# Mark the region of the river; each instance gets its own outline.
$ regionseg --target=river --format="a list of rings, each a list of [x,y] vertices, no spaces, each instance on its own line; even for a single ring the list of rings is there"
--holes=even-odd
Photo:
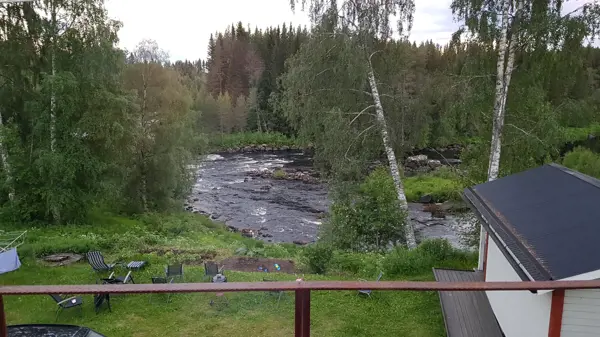
[[[214,154],[203,157],[195,168],[197,175],[197,179],[186,205],[187,210],[208,215],[234,229],[268,242],[286,242],[309,243],[317,241],[319,229],[331,203],[328,197],[328,186],[323,183],[310,183],[294,180],[279,180],[255,174],[261,171],[282,168],[287,172],[301,172],[306,175],[312,174],[312,161],[310,157],[301,153],[279,152],[262,152],[264,153]],[[416,230],[418,240],[429,238],[446,238],[456,247],[462,247],[459,236],[471,223],[472,216],[468,214],[457,216],[448,215],[444,218],[433,218],[431,213],[423,211],[423,204],[411,204],[409,206],[411,221]]]

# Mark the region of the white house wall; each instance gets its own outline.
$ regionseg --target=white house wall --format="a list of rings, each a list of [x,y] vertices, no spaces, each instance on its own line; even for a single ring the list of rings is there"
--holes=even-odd
[[[562,322],[561,337],[585,337],[600,336],[600,290],[567,290],[565,293],[563,315]]]
[[[489,291],[486,292],[493,310],[500,325],[506,337],[547,337],[548,333],[552,293],[540,294],[534,294],[528,291]],[[522,281],[494,242],[490,237],[488,245],[488,249],[486,271],[486,281]]]

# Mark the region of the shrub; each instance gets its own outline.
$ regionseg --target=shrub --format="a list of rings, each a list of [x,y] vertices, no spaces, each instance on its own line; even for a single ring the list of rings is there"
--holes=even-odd
[[[585,174],[598,178],[600,178],[600,155],[597,154],[588,149],[582,147],[578,147],[573,151],[567,154],[566,155],[563,161],[563,165],[567,167]]]
[[[406,217],[399,207],[396,193],[390,176],[386,169],[381,168],[372,172],[360,186],[357,192],[350,193],[341,200],[334,203],[331,209],[331,218],[325,229],[323,236],[328,240],[332,242],[335,247],[343,250],[362,251],[385,251],[390,243],[404,242],[404,222]]]
[[[322,243],[318,243],[309,246],[304,249],[303,256],[305,258],[307,266],[312,273],[321,274],[325,273],[329,264],[333,257],[333,248],[330,246]]]

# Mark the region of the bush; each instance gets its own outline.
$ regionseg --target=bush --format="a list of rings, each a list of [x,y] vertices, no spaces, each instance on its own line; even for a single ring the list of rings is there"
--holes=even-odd
[[[323,236],[337,248],[344,250],[361,251],[384,251],[391,243],[404,242],[404,222],[407,216],[400,210],[393,182],[386,169],[381,168],[372,172],[356,192],[350,193],[341,200],[334,203],[331,209],[331,220],[325,227]]]
[[[310,272],[318,274],[322,274],[326,272],[328,266],[333,257],[333,248],[330,246],[322,243],[318,243],[309,246],[304,249],[303,256],[305,258],[307,266]]]
[[[563,165],[567,167],[585,174],[598,178],[600,178],[600,155],[597,154],[588,149],[581,147],[579,147],[574,150],[566,155],[563,161]]]

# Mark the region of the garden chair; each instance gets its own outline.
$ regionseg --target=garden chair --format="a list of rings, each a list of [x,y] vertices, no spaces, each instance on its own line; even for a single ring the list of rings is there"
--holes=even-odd
[[[83,301],[81,297],[70,297],[66,298],[56,294],[49,294],[54,300],[57,304],[57,307],[55,321],[57,321],[60,314],[64,310],[72,308],[79,308],[80,314],[83,317],[82,308]]]
[[[204,263],[204,265],[205,273],[204,278],[208,278],[212,280],[212,278],[218,274],[222,274],[225,266],[219,267],[216,262],[212,261],[208,261]]]
[[[268,291],[264,293],[262,297],[261,298],[260,303],[261,305],[265,297],[270,296],[277,296],[277,305],[279,305],[279,303],[282,297],[288,295],[282,290],[271,290],[273,291]],[[269,279],[263,278],[263,282],[276,282],[276,280]]]
[[[372,290],[358,290],[358,295],[365,295],[371,298]],[[381,279],[383,275],[383,272],[380,272],[379,276],[377,277],[376,282],[379,282]],[[358,280],[361,282],[367,282],[367,280],[361,279]]]
[[[177,264],[173,265],[169,265],[165,267],[165,274],[167,279],[169,279],[173,280],[174,278],[178,278],[182,280],[183,280],[184,276],[183,265],[181,264]]]
[[[114,272],[110,274],[110,275],[107,279],[103,279],[104,283],[115,284],[123,284],[130,283],[135,284],[132,274],[132,271],[129,271],[124,277],[122,276],[114,277]]]
[[[119,263],[107,264],[104,260],[104,258],[102,254],[98,251],[91,251],[85,254],[88,262],[95,272],[103,272],[112,271],[116,265],[120,264]]]
[[[164,277],[153,277],[151,278],[152,284],[172,284],[173,282],[173,278],[169,279]],[[171,293],[167,293],[167,303],[171,301],[170,300]],[[149,298],[149,302],[153,301],[152,300],[152,296],[155,295],[151,293]]]

